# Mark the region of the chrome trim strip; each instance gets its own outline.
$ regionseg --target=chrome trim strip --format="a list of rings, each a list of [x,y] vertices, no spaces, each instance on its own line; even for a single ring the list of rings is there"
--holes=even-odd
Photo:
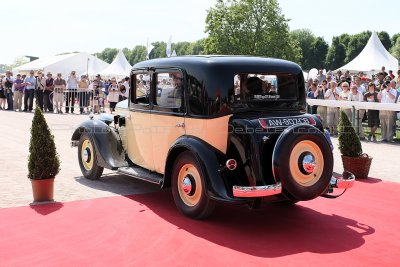
[[[280,182],[277,183],[272,185],[260,186],[251,186],[247,187],[243,186],[233,186],[233,195],[236,197],[261,197],[274,195],[279,194],[282,192],[282,187]]]

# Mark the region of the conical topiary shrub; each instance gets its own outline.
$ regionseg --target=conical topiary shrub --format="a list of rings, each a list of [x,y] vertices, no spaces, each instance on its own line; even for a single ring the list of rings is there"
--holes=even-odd
[[[339,145],[339,149],[342,155],[342,159],[344,170],[353,173],[356,178],[367,178],[368,176],[372,160],[373,159],[366,154],[363,154],[360,140],[355,131],[345,112],[341,111],[338,128],[339,137],[338,138]]]
[[[32,123],[31,130],[31,135],[29,151],[30,152],[28,162],[28,176],[31,180],[35,180],[50,179],[55,177],[59,173],[60,167],[60,162],[58,153],[57,153],[54,141],[54,137],[51,133],[49,128],[40,108],[36,107],[35,112]]]
[[[359,157],[362,153],[362,149],[360,140],[353,127],[345,112],[341,111],[339,120],[338,131],[338,135],[339,149],[342,155],[350,157]]]

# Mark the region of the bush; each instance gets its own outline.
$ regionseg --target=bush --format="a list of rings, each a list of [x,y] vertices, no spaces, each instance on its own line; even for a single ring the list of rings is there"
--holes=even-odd
[[[29,151],[28,166],[28,178],[37,180],[42,179],[48,179],[53,178],[59,173],[60,169],[60,162],[58,153],[57,153],[54,141],[54,137],[51,133],[49,128],[40,108],[36,107],[35,112],[32,123],[31,130],[31,135]]]
[[[353,127],[345,112],[341,111],[340,116],[338,128],[338,135],[339,149],[342,155],[350,157],[357,157],[361,155],[362,153],[362,149],[360,140]]]

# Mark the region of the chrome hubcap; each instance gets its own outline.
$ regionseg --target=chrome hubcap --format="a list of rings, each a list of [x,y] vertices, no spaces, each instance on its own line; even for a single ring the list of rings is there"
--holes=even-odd
[[[299,165],[301,171],[305,174],[311,174],[314,170],[316,166],[317,163],[316,162],[314,155],[308,152],[301,155]]]
[[[88,148],[86,148],[83,152],[83,161],[88,162],[90,161],[90,152]]]
[[[189,176],[185,176],[183,180],[181,185],[183,192],[187,195],[191,195],[192,193],[192,182]]]

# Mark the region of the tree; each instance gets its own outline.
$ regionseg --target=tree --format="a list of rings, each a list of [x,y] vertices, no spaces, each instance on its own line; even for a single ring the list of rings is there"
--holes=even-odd
[[[129,63],[132,65],[133,65],[141,61],[142,61],[146,60],[147,50],[146,51],[146,46],[140,45],[136,45],[132,50],[128,59]]]
[[[397,33],[393,35],[391,39],[392,45],[392,47],[395,46],[396,42],[398,38],[399,36],[400,38],[400,33]]]
[[[344,61],[346,56],[346,48],[344,44],[340,42],[340,37],[333,37],[331,47],[329,47],[326,59],[326,68],[329,69],[336,69],[344,65]]]
[[[173,43],[172,46],[172,51],[174,51],[175,50],[177,55],[179,56],[184,55],[188,55],[188,49],[190,45],[190,42],[179,42],[177,43]]]
[[[325,58],[326,58],[329,46],[325,40],[321,37],[317,37],[312,43],[311,46],[312,56],[310,57],[310,61],[309,61],[312,66],[316,68],[321,69],[325,67]]]
[[[105,48],[102,52],[98,53],[95,53],[95,56],[99,57],[98,58],[103,60],[108,63],[112,63],[113,59],[114,59],[118,52],[118,49],[114,48]]]
[[[391,54],[396,58],[399,60],[400,60],[400,38],[397,38],[395,45],[391,48]]]
[[[389,34],[385,31],[380,31],[382,32],[377,32],[377,34],[380,40],[387,51],[389,51],[392,45],[392,44]]]
[[[312,44],[315,40],[316,37],[314,35],[309,29],[300,29],[290,32],[290,37],[297,41],[301,50],[302,54],[302,56],[300,60],[300,64],[303,69],[307,69],[308,70],[314,67],[315,67],[312,62],[310,62],[313,57]]]
[[[281,12],[277,0],[217,0],[216,5],[208,11],[206,19],[206,27],[205,32],[209,34],[205,42],[205,53],[210,54],[247,55],[276,57],[291,60],[296,62],[300,62],[301,50],[296,42],[289,35],[288,21]]]
[[[12,70],[12,69],[25,64],[29,62],[26,57],[17,57],[19,58],[15,58],[14,62],[12,64],[8,65],[7,65],[3,68],[7,70]]]
[[[166,57],[166,48],[167,44],[164,42],[160,42],[156,41],[158,42],[153,42],[152,44],[154,48],[153,49],[149,56],[150,59],[155,58],[162,58]]]
[[[346,50],[346,54],[345,63],[349,62],[355,58],[363,49],[367,43],[372,33],[369,31],[365,31],[351,36],[350,37]]]
[[[190,43],[190,44],[187,48],[187,54],[190,55],[200,55],[205,53],[205,39],[200,39],[200,40]]]

